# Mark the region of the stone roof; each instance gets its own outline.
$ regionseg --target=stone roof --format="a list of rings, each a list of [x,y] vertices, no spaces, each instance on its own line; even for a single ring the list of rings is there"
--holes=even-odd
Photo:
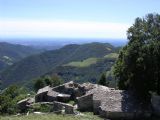
[[[59,92],[53,91],[54,90],[49,90],[47,94],[49,96],[58,96]]]
[[[63,94],[61,93],[57,95],[59,96],[57,97],[70,97],[72,95],[67,94]]]
[[[28,98],[21,100],[16,103],[19,104],[20,104],[24,102],[28,101]]]
[[[127,91],[119,90],[114,90],[113,88],[109,88],[101,85],[96,85],[94,86],[95,88],[88,91],[87,92],[85,95],[80,97],[79,99],[90,95],[91,93],[93,96],[93,101],[98,101],[96,100],[100,101],[100,106],[103,111],[112,112],[133,112],[142,110],[141,107],[140,103],[137,101],[133,94]]]
[[[110,92],[111,89],[108,87],[100,85],[95,84],[93,89],[90,90],[85,93],[88,94],[94,94],[95,99],[96,98],[100,98],[103,97],[106,92]]]
[[[75,83],[72,81],[69,82],[64,84],[66,88],[76,88],[80,86],[80,84],[76,83]]]
[[[46,87],[39,89],[37,93],[38,94],[42,93],[47,92],[52,89],[50,86],[46,86]]]
[[[105,93],[103,98],[101,102],[101,108],[103,111],[112,112],[135,112],[143,110],[141,108],[141,107],[140,103],[137,101],[133,94],[127,91],[119,90],[110,90],[112,91],[108,92]]]
[[[53,90],[49,90],[47,94],[47,96],[58,97],[66,97],[64,96],[68,97],[71,95],[68,94],[60,93]]]
[[[83,87],[84,87],[85,90],[88,91],[97,87],[97,86],[98,85],[94,84],[87,82],[88,83],[84,83],[80,86]]]
[[[20,104],[24,102],[30,103],[34,103],[35,101],[35,99],[33,98],[28,98],[24,99],[20,101],[17,102],[17,104]]]

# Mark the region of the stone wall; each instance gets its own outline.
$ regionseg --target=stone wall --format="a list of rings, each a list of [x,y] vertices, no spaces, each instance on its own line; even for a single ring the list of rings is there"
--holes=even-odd
[[[99,113],[100,116],[108,119],[123,120],[144,120],[145,119],[149,120],[150,116],[151,118],[151,113],[149,112],[137,112],[139,111],[133,112],[118,112],[108,111],[100,110]]]
[[[62,85],[55,87],[51,90],[53,90],[60,93],[64,94],[68,94],[71,95],[71,99],[74,100],[76,100],[76,97],[79,97],[85,94],[84,88],[80,86],[82,85],[75,83],[72,81],[67,83],[66,83]]]
[[[28,99],[24,99],[20,101],[17,103],[18,107],[21,111],[21,112],[25,112],[29,106],[35,102],[35,99],[33,98],[26,98]]]
[[[47,95],[48,91],[52,90],[53,89],[49,86],[46,86],[46,87],[39,89],[35,97],[35,102],[47,102]]]
[[[63,112],[63,109],[65,113],[68,114],[74,114],[74,107],[72,105],[63,103],[62,102],[58,102],[54,101],[53,104],[53,110],[55,113],[59,113]]]
[[[35,102],[47,102],[48,101],[47,98],[47,93],[49,91],[46,91],[46,92],[40,93],[35,96]]]
[[[101,103],[101,100],[93,100],[93,113],[97,115],[99,114],[100,107]]]
[[[87,94],[89,95],[85,95],[81,97],[77,98],[77,105],[79,110],[82,111],[93,111],[93,94]]]
[[[158,115],[159,117],[160,115],[160,96],[154,95],[152,95],[151,101],[154,114]]]

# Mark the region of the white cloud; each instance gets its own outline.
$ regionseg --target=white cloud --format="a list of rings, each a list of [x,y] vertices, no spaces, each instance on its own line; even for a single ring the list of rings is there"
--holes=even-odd
[[[0,23],[0,37],[17,37],[21,36],[28,37],[51,37],[70,38],[126,38],[126,32],[129,26],[128,24],[115,23],[95,22],[89,22],[69,21],[60,21],[62,20],[56,21],[44,21],[24,20],[15,21],[17,20],[1,20]]]

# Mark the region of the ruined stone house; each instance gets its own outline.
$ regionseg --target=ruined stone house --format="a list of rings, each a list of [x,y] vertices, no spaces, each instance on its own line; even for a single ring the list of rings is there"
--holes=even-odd
[[[134,119],[148,117],[152,114],[149,107],[144,109],[142,105],[136,99],[132,93],[132,92],[120,90],[117,90],[100,85],[88,83],[80,84],[75,83],[72,81],[53,88],[49,86],[47,86],[41,89],[39,89],[35,97],[35,102],[43,102],[43,103],[47,102],[52,103],[53,109],[54,107],[54,112],[61,111],[65,108],[65,113],[70,114],[74,114],[74,107],[66,103],[64,103],[74,99],[77,104],[77,108],[81,111],[90,111],[101,116],[101,117],[113,119]],[[152,100],[153,104],[153,108],[154,107],[156,111],[160,111],[158,107],[155,106],[159,105],[160,107],[159,97],[157,97]],[[27,100],[23,100],[18,104],[22,106],[28,105],[28,99]],[[156,113],[159,114],[160,112]]]
[[[92,111],[95,113],[93,114],[98,114],[102,117],[113,119],[121,119],[119,118],[126,119],[132,119],[136,118],[136,119],[140,117],[145,118],[143,117],[148,117],[151,115],[149,109],[145,109],[145,111],[142,106],[136,99],[133,94],[127,91],[117,90],[111,89],[107,87],[103,86],[97,86],[97,87],[87,92],[86,95],[77,98],[78,109],[82,111]]]

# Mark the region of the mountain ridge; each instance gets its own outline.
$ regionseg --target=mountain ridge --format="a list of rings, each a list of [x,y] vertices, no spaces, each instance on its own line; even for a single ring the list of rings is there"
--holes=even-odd
[[[9,66],[28,56],[35,54],[37,54],[41,52],[41,50],[38,50],[29,46],[26,46],[17,44],[13,44],[5,42],[0,42],[0,71]]]
[[[65,46],[57,50],[55,50],[47,51],[37,55],[33,55],[26,58],[13,65],[2,72],[1,73],[1,78],[4,86],[6,86],[10,84],[15,83],[18,81],[21,82],[21,81],[25,81],[37,78],[51,71],[55,68],[64,64],[66,64],[72,61],[79,61],[84,60],[88,58],[94,57],[99,58],[103,57],[106,55],[117,51],[117,48],[107,43],[99,43],[95,42],[93,43],[89,43],[81,45],[74,44],[68,45]]]

